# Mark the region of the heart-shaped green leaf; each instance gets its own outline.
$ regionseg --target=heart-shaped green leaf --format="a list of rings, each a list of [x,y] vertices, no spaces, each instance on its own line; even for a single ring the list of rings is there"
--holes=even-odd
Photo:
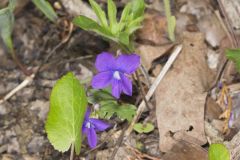
[[[140,123],[136,123],[134,126],[134,130],[138,132],[139,133],[148,133],[154,130],[154,128],[153,124],[149,123],[144,124]]]
[[[209,160],[230,160],[230,155],[228,149],[222,144],[211,144],[209,149],[208,154]]]
[[[55,84],[51,93],[50,102],[50,111],[45,126],[48,138],[51,143],[54,147],[56,149],[62,152],[66,151],[74,144],[76,153],[79,154],[80,152],[82,139],[81,136],[81,130],[86,110],[87,106],[87,100],[83,86],[79,82],[77,78],[72,73],[68,73],[68,74],[64,76]]]

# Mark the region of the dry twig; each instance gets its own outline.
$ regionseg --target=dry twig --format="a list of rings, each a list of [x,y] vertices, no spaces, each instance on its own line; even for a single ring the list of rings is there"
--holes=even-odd
[[[133,152],[138,159],[139,160],[143,160],[147,159],[152,160],[162,160],[160,159],[156,157],[155,157],[142,153],[138,150],[134,148],[129,145],[127,145],[127,148]]]

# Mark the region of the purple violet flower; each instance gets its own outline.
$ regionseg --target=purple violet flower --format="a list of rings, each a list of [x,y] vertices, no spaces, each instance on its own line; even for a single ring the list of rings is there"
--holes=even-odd
[[[98,55],[96,60],[95,65],[99,73],[93,77],[92,82],[92,87],[96,89],[102,89],[108,87],[110,84],[112,87],[112,95],[117,98],[120,98],[121,91],[127,95],[131,96],[132,94],[132,83],[130,79],[128,77],[129,75],[136,71],[140,64],[140,58],[141,57],[136,54],[131,54],[127,55],[123,54],[115,58],[112,54],[106,52],[102,52],[102,53]]]
[[[85,113],[85,117],[82,128],[83,135],[84,133],[87,137],[88,141],[88,143],[91,149],[96,147],[97,143],[97,136],[96,131],[103,131],[110,127],[110,125],[98,119],[92,118],[90,118],[90,112],[91,112],[89,108],[88,107],[86,114]]]

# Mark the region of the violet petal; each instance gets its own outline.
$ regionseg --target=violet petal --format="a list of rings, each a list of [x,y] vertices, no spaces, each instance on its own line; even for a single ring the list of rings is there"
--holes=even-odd
[[[232,128],[234,121],[234,113],[232,113],[231,112],[230,117],[228,124],[229,128]]]
[[[101,89],[107,87],[110,83],[112,79],[112,73],[113,75],[112,71],[107,71],[105,72],[101,72],[94,76],[92,80],[92,87],[96,89]]]
[[[121,80],[113,79],[112,80],[112,94],[115,98],[119,99],[120,97],[120,95],[122,91],[122,85]]]
[[[129,78],[122,74],[121,77],[123,92],[127,95],[132,96],[132,83],[130,79],[129,81]]]
[[[89,130],[87,135],[88,143],[90,147],[91,148],[95,148],[97,144],[97,136],[96,132],[92,126]]]
[[[84,121],[88,121],[88,120],[90,116],[91,110],[88,106],[86,113],[85,112],[85,117]]]
[[[111,54],[106,52],[102,52],[102,53],[98,55],[96,59],[95,66],[99,72],[101,72],[111,70],[111,67],[112,69],[115,65],[115,57]]]
[[[82,129],[82,133],[86,135],[87,135],[89,131],[88,132],[89,128],[86,127],[86,123],[83,123]]]
[[[118,69],[125,73],[131,74],[132,73],[139,67],[140,63],[140,56],[136,54],[124,55],[125,54],[121,55],[117,58],[116,62]]]
[[[105,122],[98,119],[92,118],[91,117],[89,121],[94,125],[96,131],[103,131],[110,127],[110,125],[106,123]]]

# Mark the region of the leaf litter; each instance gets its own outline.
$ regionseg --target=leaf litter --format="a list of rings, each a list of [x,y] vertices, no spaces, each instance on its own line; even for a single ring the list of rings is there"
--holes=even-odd
[[[226,86],[230,91],[229,94],[233,102],[232,109],[234,113],[232,124],[233,128],[228,128],[229,132],[225,135],[222,128],[227,124],[229,116],[220,118],[218,117],[227,110],[216,103],[219,96],[218,86],[211,91],[211,97],[207,98],[207,94],[214,81],[225,56],[223,51],[229,41],[224,30],[213,12],[216,6],[212,7],[209,1],[179,0],[171,5],[176,7],[177,27],[176,36],[179,43],[183,43],[183,49],[173,66],[160,84],[153,98],[149,102],[153,107],[142,115],[140,120],[147,121],[151,115],[155,115],[157,119],[154,123],[156,129],[146,135],[138,134],[134,131],[131,135],[132,140],[129,145],[139,150],[127,149],[129,144],[125,144],[121,146],[116,156],[116,159],[123,159],[140,157],[151,158],[148,154],[153,156],[171,160],[178,159],[196,159],[195,155],[200,159],[207,159],[206,147],[202,147],[202,145],[214,142],[223,142],[225,137],[233,141],[225,141],[226,146],[228,147],[233,155],[233,160],[237,159],[239,136],[239,88],[237,87],[239,80],[235,67],[229,68],[233,71],[225,73],[223,77],[228,80]],[[60,64],[58,69],[51,68],[50,71],[44,71],[36,82],[23,90],[22,94],[26,96],[25,99],[21,94],[17,94],[11,98],[8,102],[2,104],[1,116],[4,117],[0,120],[1,130],[0,135],[1,149],[5,149],[1,158],[4,159],[17,159],[21,158],[26,159],[40,159],[44,157],[51,157],[51,152],[57,160],[61,156],[53,150],[46,140],[42,126],[43,124],[45,111],[48,103],[46,99],[49,95],[50,90],[49,87],[44,85],[48,82],[54,83],[58,77],[69,69],[73,69],[80,80],[84,75],[79,74],[79,68],[88,67],[91,73],[92,68],[91,61],[81,62],[81,67],[78,63],[72,64]],[[154,80],[167,60],[162,61],[162,57],[168,54],[174,44],[171,44],[167,36],[166,20],[162,9],[156,6],[162,6],[161,2],[152,1],[149,6],[143,26],[139,31],[136,38],[138,49],[142,59],[142,64],[146,66],[146,70],[150,73],[151,69],[155,67],[150,78]],[[23,58],[27,64],[37,64],[39,60],[34,61],[34,58],[44,58],[37,52],[32,53],[41,49],[49,35],[40,40],[38,34],[43,34],[40,27],[46,27],[39,17],[35,18],[33,13],[28,20],[33,20],[35,28],[31,26],[27,33],[22,26],[16,26],[18,30],[14,35],[18,35],[16,39],[17,49],[24,53]],[[101,41],[98,37],[77,32],[73,37],[66,50],[59,53],[60,56],[59,60],[79,54],[88,54],[91,52],[98,52],[106,46],[106,42]],[[1,54],[1,89],[0,93],[3,95],[9,91],[8,83],[18,84],[19,80],[24,79],[17,69],[9,62],[9,58],[5,55]],[[111,139],[112,143],[106,144],[102,135],[100,139],[102,145],[91,155],[97,155],[98,159],[106,157],[110,155],[115,143],[119,136],[119,132],[124,128],[124,124],[117,124],[113,130],[107,132],[114,134]],[[66,3],[62,0],[64,6],[70,15],[78,15],[82,13],[76,10],[76,6],[83,6],[83,13],[92,17],[96,17],[89,8],[87,3],[70,0]],[[209,70],[207,53],[210,49],[212,55],[218,55],[213,62],[214,66]],[[15,20],[23,24],[28,24],[26,19],[20,16]],[[30,9],[26,1],[22,1],[24,9]],[[32,93],[36,86],[40,92],[33,96]],[[237,29],[239,24],[234,24],[234,16],[231,20],[232,25]],[[18,6],[20,15],[27,14],[22,11],[22,6]],[[86,39],[92,44],[86,44],[78,39]],[[34,107],[35,101],[45,106],[41,108],[40,106]],[[37,141],[43,141],[41,145],[36,150],[36,145]],[[55,45],[51,40],[45,49]],[[140,78],[143,84],[147,84],[144,78]],[[84,48],[83,46],[88,46],[83,51],[75,51]],[[167,152],[163,157],[161,151]],[[22,47],[17,43],[24,43]],[[154,113],[156,108],[156,114],[151,114],[147,112]],[[104,7],[105,2],[100,1]],[[144,86],[146,93],[148,88]],[[138,92],[136,99],[140,97]],[[16,118],[10,118],[9,114]],[[28,154],[31,150],[33,155]],[[193,33],[183,32],[185,31],[190,31]],[[38,158],[40,152],[42,157]],[[38,16],[35,11],[30,11],[34,13]],[[83,145],[83,152],[86,148]],[[13,150],[14,146],[21,146],[17,147]],[[179,9],[181,13],[177,13]],[[70,52],[67,56],[66,52]],[[10,130],[7,126],[11,126]]]

